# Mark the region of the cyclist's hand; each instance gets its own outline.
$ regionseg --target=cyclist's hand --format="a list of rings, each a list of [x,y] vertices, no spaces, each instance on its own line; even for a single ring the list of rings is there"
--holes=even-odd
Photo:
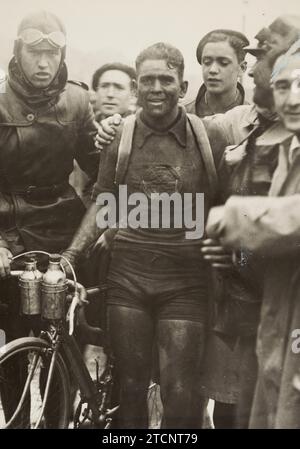
[[[81,284],[77,283],[76,284],[77,288],[77,292],[75,292],[75,285],[74,281],[68,280],[68,285],[69,291],[72,291],[73,293],[67,295],[67,300],[71,301],[67,315],[67,321],[69,321],[69,335],[72,335],[74,331],[75,321],[75,312],[77,307],[81,307],[86,304],[88,303],[87,298],[87,293],[85,289]]]
[[[77,286],[77,294],[75,294],[75,285],[74,281],[70,280],[68,280],[68,299],[75,302],[74,303],[75,307],[77,306],[81,307],[89,303],[87,299],[87,293],[85,287],[81,284],[77,282],[76,284]]]
[[[87,304],[90,302],[87,299],[87,293],[85,287],[81,284],[77,282],[77,290],[78,294],[79,306],[82,306]]]
[[[218,240],[211,239],[207,239],[203,241],[203,245],[201,249],[204,259],[208,261],[214,268],[223,269],[229,269],[234,267],[232,259],[232,253],[221,246]]]
[[[9,249],[8,249],[4,247],[0,247],[0,278],[3,278],[9,276],[10,272],[10,265],[12,261],[13,256]]]
[[[114,114],[114,115],[103,120],[102,120],[98,126],[98,132],[95,139],[95,145],[97,149],[102,150],[104,146],[109,144],[114,140],[116,133],[116,128],[121,124],[122,120],[122,118],[120,114]]]

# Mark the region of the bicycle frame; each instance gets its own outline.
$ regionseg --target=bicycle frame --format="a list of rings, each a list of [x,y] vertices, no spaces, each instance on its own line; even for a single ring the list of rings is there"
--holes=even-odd
[[[64,359],[66,360],[68,368],[70,368],[79,386],[82,397],[82,399],[88,402],[93,414],[93,419],[96,423],[100,414],[97,405],[97,390],[95,385],[84,362],[83,357],[74,337],[69,335],[64,326],[60,326],[58,330],[58,334],[57,341],[53,343],[57,346],[57,350],[61,351]]]

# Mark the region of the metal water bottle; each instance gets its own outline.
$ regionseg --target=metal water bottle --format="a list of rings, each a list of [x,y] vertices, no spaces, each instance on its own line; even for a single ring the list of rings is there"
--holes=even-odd
[[[66,277],[60,266],[61,256],[57,254],[50,255],[48,269],[43,275],[41,288],[42,294],[42,318],[50,320],[58,320],[63,319],[65,315],[66,295],[67,288]]]
[[[21,298],[21,310],[23,314],[28,315],[37,315],[41,313],[41,288],[42,274],[37,268],[37,263],[35,258],[31,257],[27,257],[25,261],[25,269],[19,277],[19,283]]]

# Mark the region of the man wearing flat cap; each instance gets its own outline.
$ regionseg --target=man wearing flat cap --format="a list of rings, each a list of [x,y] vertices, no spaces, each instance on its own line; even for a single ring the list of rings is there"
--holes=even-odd
[[[203,83],[198,92],[196,99],[185,106],[188,112],[194,113],[200,117],[211,116],[217,113],[224,113],[239,105],[246,104],[244,88],[239,81],[247,67],[244,48],[249,42],[245,35],[238,31],[225,29],[216,29],[206,34],[200,41],[197,47],[196,56],[199,63],[202,67]],[[206,365],[213,368],[208,370],[208,375],[205,381],[205,395],[215,400],[213,417],[215,428],[230,428],[234,426],[235,416],[235,406],[238,394],[238,386],[236,381],[238,368],[238,356],[225,343],[213,333],[209,333]],[[220,285],[214,275],[213,282],[214,286]],[[214,295],[219,296],[217,286]]]
[[[220,126],[226,136],[228,148],[225,154],[225,162],[228,167],[228,179],[223,180],[225,197],[234,194],[242,195],[267,194],[272,176],[276,166],[279,144],[287,138],[288,134],[277,120],[274,111],[272,92],[270,86],[270,71],[269,63],[272,53],[277,54],[290,46],[291,40],[296,38],[290,27],[280,27],[276,42],[272,41],[274,29],[263,28],[256,36],[258,42],[256,47],[243,47],[243,51],[248,51],[258,59],[249,75],[254,77],[254,106],[239,106],[230,110],[224,115],[219,114],[204,119],[209,127]],[[224,277],[218,269],[221,295],[217,303],[214,331],[220,333],[232,346],[237,336],[239,340],[233,352],[217,336],[210,335],[203,383],[206,395],[217,400],[214,418],[222,427],[233,425],[232,412],[236,412],[236,420],[234,426],[247,428],[256,377],[255,339],[259,316],[261,291],[260,286],[259,270],[253,270],[249,278],[240,278],[238,273],[226,272]],[[209,262],[214,257],[208,245],[203,247],[203,251],[207,251]],[[246,265],[240,272],[249,272],[249,258]],[[237,411],[229,405],[237,402]],[[198,53],[203,56],[201,43]],[[273,23],[283,23],[282,18]],[[241,154],[247,155],[241,160]],[[222,265],[219,259],[216,264]],[[215,258],[221,258],[218,253]]]
[[[196,100],[185,106],[188,112],[194,113],[200,117],[212,115],[218,113],[223,113],[238,105],[245,104],[245,92],[239,80],[246,69],[245,52],[243,48],[249,44],[248,39],[242,33],[232,30],[222,29],[218,29],[210,32],[201,39],[198,45],[196,53],[197,59],[202,68],[204,84],[199,89]]]
[[[245,49],[258,58],[252,70],[255,85],[254,96],[255,107],[240,107],[212,120],[219,123],[227,134],[230,145],[235,141],[236,145],[225,150],[225,162],[228,167],[228,176],[225,199],[232,195],[253,196],[258,195],[263,202],[262,197],[270,195],[277,165],[279,150],[291,141],[291,133],[283,125],[276,114],[270,82],[273,62],[279,55],[287,51],[299,38],[300,23],[299,19],[282,16],[277,19],[266,29],[261,30],[256,36],[258,42],[257,46]],[[247,294],[244,298],[244,305],[240,304],[240,311],[244,310],[244,314],[235,317],[240,324],[239,341],[243,355],[240,361],[241,369],[240,373],[241,389],[237,412],[238,420],[238,426],[247,427],[256,378],[257,363],[255,354],[256,334],[256,329],[259,323],[261,303],[263,295],[266,264],[265,256],[255,255],[246,250],[242,250],[242,257],[239,262],[239,272],[248,279],[245,285]],[[264,367],[267,372],[264,397],[261,390],[256,393],[255,406],[252,414],[251,427],[274,426],[274,418],[269,412],[273,406],[273,390],[272,386],[278,365],[278,351],[268,357],[267,352],[271,346],[266,339],[264,342],[265,354],[260,356],[259,365]],[[232,226],[232,236],[237,233],[238,214],[244,217],[251,216],[244,212],[243,204],[246,199],[242,200],[236,196],[237,215]],[[261,326],[260,334],[272,335],[273,317],[269,324],[264,321],[264,330]],[[209,232],[210,237],[222,237],[221,226],[218,233]],[[241,134],[240,144],[236,137],[243,132],[248,132],[244,139]],[[244,234],[245,238],[251,234],[242,230],[239,234]],[[261,348],[261,340],[258,336],[257,348]],[[255,243],[255,235],[251,236]],[[273,347],[280,344],[275,342]],[[236,301],[238,290],[236,290]]]
[[[116,62],[105,64],[98,68],[93,75],[92,82],[92,88],[96,94],[96,120],[99,121],[104,118],[117,113],[124,117],[125,117],[132,112],[133,100],[136,84],[136,74],[135,69],[123,63]]]

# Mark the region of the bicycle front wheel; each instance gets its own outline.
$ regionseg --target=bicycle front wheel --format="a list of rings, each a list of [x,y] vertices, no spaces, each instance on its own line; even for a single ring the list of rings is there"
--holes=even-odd
[[[0,428],[67,428],[69,424],[71,408],[70,397],[70,385],[68,372],[64,361],[60,353],[54,354],[49,343],[39,338],[29,337],[15,340],[9,343],[0,349]],[[52,371],[51,382],[49,374],[51,369]]]

